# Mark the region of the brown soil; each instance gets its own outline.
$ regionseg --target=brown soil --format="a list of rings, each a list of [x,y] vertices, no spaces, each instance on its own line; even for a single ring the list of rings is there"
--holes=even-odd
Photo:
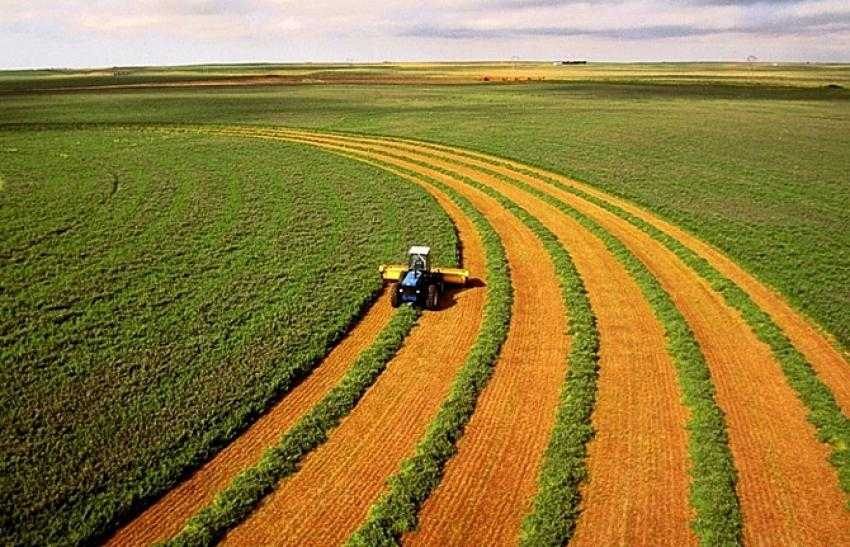
[[[526,199],[520,204],[550,228],[570,251],[586,285],[597,320],[601,338],[599,392],[592,423],[598,434],[589,446],[589,483],[583,492],[586,509],[573,541],[606,544],[621,542],[693,544],[696,540],[688,524],[693,516],[689,506],[685,423],[687,419],[673,366],[667,354],[663,330],[635,282],[599,240],[580,225],[553,208]],[[539,378],[501,363],[529,361],[527,342],[510,355],[510,338],[504,355],[462,439],[457,456],[450,462],[440,485],[422,509],[418,531],[405,537],[406,544],[512,543],[535,491],[537,468],[548,438],[549,422],[542,428],[538,422],[551,414],[548,405],[555,405],[561,379],[552,375],[548,386]],[[529,278],[540,284],[550,274],[529,260]],[[481,181],[482,173],[437,161],[437,167],[454,170]],[[501,208],[495,201],[480,199],[475,204],[483,210]],[[471,198],[469,187],[456,186]],[[519,193],[507,196],[518,202]],[[512,273],[518,266],[511,260]],[[388,151],[380,146],[370,149]]]
[[[459,452],[447,467],[446,475],[435,495],[438,499],[426,506],[442,526],[431,528],[421,536],[422,541],[432,545],[465,543],[494,544],[510,543],[515,538],[521,519],[536,488],[536,478],[541,456],[551,433],[561,385],[565,375],[568,346],[565,311],[553,265],[545,249],[530,230],[491,199],[459,183],[451,185],[463,193],[493,223],[505,247],[514,287],[514,301],[510,330],[493,375],[479,400],[477,408],[459,445]]]
[[[515,162],[445,146],[419,143],[414,145],[404,141],[410,149],[433,155],[436,150],[452,153],[462,152],[466,156],[455,156],[465,163],[490,169],[505,175],[522,179],[522,175],[508,166],[513,166],[557,180],[566,185],[574,187],[625,210],[671,236],[706,260],[725,276],[745,291],[762,310],[768,313],[797,349],[805,356],[820,378],[829,388],[845,415],[850,415],[850,364],[844,355],[837,349],[830,336],[820,331],[814,324],[792,308],[782,296],[756,279],[720,251],[684,230],[627,201],[590,186],[557,174],[523,165]]]
[[[329,440],[306,457],[300,471],[284,482],[266,499],[244,523],[231,531],[223,540],[228,544],[307,544],[324,545],[342,542],[364,519],[369,507],[383,490],[385,480],[411,452],[432,419],[478,334],[485,297],[484,287],[471,287],[455,294],[452,305],[436,313],[425,313],[387,369],[351,413],[330,436]],[[449,201],[435,194],[456,224],[463,249],[465,266],[477,277],[482,277],[485,267],[481,242],[470,221]]]
[[[247,430],[202,467],[166,494],[107,541],[107,545],[147,545],[173,537],[194,513],[212,501],[216,493],[228,485],[237,474],[258,461],[265,449],[271,445],[338,382],[354,359],[372,342],[391,317],[391,309],[386,298],[380,297],[344,339],[340,341],[308,377],[298,385]]]
[[[814,428],[806,419],[806,411],[788,384],[768,347],[759,341],[741,317],[707,283],[658,242],[620,218],[569,193],[557,189],[535,178],[507,170],[507,174],[552,194],[596,220],[605,229],[620,239],[648,266],[685,316],[705,355],[715,384],[717,401],[726,414],[731,448],[739,476],[738,491],[744,513],[746,541],[756,543],[769,538],[776,543],[850,544],[850,515],[834,469],[828,464],[829,448],[817,440]],[[826,339],[781,300],[717,252],[678,230],[675,234],[703,254],[753,295],[757,303],[763,305],[814,365],[830,387],[841,377],[840,364],[845,362]],[[498,180],[457,165],[472,162],[443,149],[438,160],[425,158],[417,147],[435,155],[434,148],[369,139],[352,139],[336,136],[309,137],[315,144],[332,148],[343,144],[347,147],[372,146],[372,154],[386,146],[395,146],[394,153],[407,157],[416,154],[418,160],[470,175],[498,189],[554,229],[553,222],[566,222],[567,217],[532,196]],[[590,506],[593,484],[584,490],[588,498],[576,539],[581,541],[583,525],[601,529],[630,516],[606,498],[598,498],[603,507]],[[596,508],[603,522],[587,524]],[[662,227],[662,222],[639,210],[640,216]],[[611,536],[634,542],[642,538],[615,534]],[[304,132],[287,138],[305,142]],[[660,513],[667,510],[667,504],[650,507]],[[451,514],[456,523],[467,523]],[[623,413],[633,412],[634,408],[624,408]]]
[[[759,340],[735,310],[700,277],[660,244],[624,220],[571,194],[556,189],[531,177],[514,174],[519,178],[561,199],[592,218],[626,244],[650,269],[685,316],[704,352],[714,380],[719,404],[726,414],[731,448],[739,474],[738,490],[745,519],[745,538],[754,543],[769,537],[777,542],[789,544],[813,543],[824,544],[850,543],[850,513],[846,509],[846,499],[838,484],[837,474],[828,462],[829,448],[817,440],[815,429],[806,419],[806,410],[786,381],[769,348]],[[479,177],[545,221],[542,212],[532,207],[533,198],[497,180]],[[608,512],[607,523],[619,517]]]

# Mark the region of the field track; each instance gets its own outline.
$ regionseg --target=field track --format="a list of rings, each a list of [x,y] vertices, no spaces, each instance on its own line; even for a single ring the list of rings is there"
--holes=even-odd
[[[479,406],[464,435],[461,454],[451,462],[449,473],[457,480],[451,482],[451,503],[437,506],[438,522],[465,523],[462,528],[454,527],[459,537],[446,528],[426,541],[439,543],[474,540],[489,543],[509,542],[517,534],[521,520],[534,493],[536,472],[542,452],[546,445],[554,418],[560,384],[564,376],[569,345],[565,335],[565,313],[554,269],[546,250],[530,229],[502,208],[496,201],[450,177],[400,161],[395,166],[413,170],[444,183],[463,194],[494,225],[505,247],[514,287],[514,305],[509,333],[493,376],[479,400]]]
[[[566,245],[580,238],[573,251],[576,262],[586,279],[602,333],[603,395],[596,425],[610,427],[591,460],[591,474],[601,478],[590,485],[608,500],[602,507],[621,506],[621,512],[642,512],[622,524],[631,528],[612,531],[650,540],[663,536],[681,542],[693,541],[688,525],[691,516],[688,508],[684,419],[672,366],[666,356],[662,331],[633,281],[598,241],[572,220],[551,213],[546,223]],[[533,365],[520,368],[499,364],[461,443],[458,456],[449,465],[443,482],[423,509],[419,531],[405,539],[408,544],[437,544],[480,541],[495,544],[508,543],[517,535],[522,517],[528,510],[537,468],[549,429],[524,419],[542,420],[552,414],[561,377],[549,371],[549,385],[533,380],[544,375],[537,372],[533,352],[526,349],[526,362]],[[505,222],[498,214],[500,206],[435,171],[420,168],[415,165],[384,158],[388,162],[440,179],[467,195],[494,223]],[[641,393],[660,406],[642,406],[623,421],[622,405],[616,406],[617,399]],[[547,272],[530,262],[533,285],[539,286]],[[604,450],[622,450],[624,454],[634,451],[633,458],[606,458]],[[604,514],[598,521],[600,535],[612,533]],[[616,385],[626,382],[642,387],[636,392],[627,392]],[[506,363],[522,361],[510,354],[511,338],[505,346]],[[480,173],[457,169],[458,174],[480,179]],[[663,502],[669,509],[661,514],[652,508]],[[533,213],[543,221],[548,212],[537,211]],[[644,387],[647,377],[661,380]],[[518,409],[534,409],[534,413],[523,413]],[[658,408],[668,410],[659,417]],[[513,271],[520,267],[511,262]]]
[[[233,545],[283,543],[335,544],[342,541],[351,534],[365,517],[369,507],[383,490],[385,480],[411,451],[431,420],[478,333],[485,292],[483,287],[473,287],[457,293],[453,305],[439,313],[425,314],[385,372],[363,398],[355,409],[330,436],[329,440],[305,459],[302,468],[268,497],[247,520],[224,538],[224,543]],[[463,251],[464,266],[474,272],[484,272],[484,259],[480,241],[473,226],[454,205],[439,194],[435,195],[456,224]]]
[[[595,237],[569,218],[548,222],[538,216],[569,250],[587,287],[602,337],[601,342],[599,393],[594,421],[595,429],[606,432],[596,438],[591,449],[590,474],[601,479],[591,482],[591,488],[604,488],[610,502],[615,505],[618,489],[631,496],[631,504],[643,508],[663,500],[670,510],[655,517],[663,522],[663,527],[652,526],[653,515],[649,511],[640,519],[642,530],[629,530],[632,538],[658,530],[677,540],[690,537],[683,410],[679,402],[673,367],[665,354],[663,334],[652,312],[626,271]],[[510,543],[516,536],[533,492],[523,483],[534,476],[547,439],[527,439],[529,433],[515,430],[525,428],[542,433],[546,430],[511,418],[518,409],[531,409],[545,417],[544,406],[534,399],[548,393],[555,397],[562,377],[554,377],[548,387],[532,385],[522,367],[499,367],[460,445],[458,455],[447,468],[445,479],[422,509],[419,530],[405,539],[408,544],[453,544],[478,540],[491,544]],[[623,413],[624,405],[618,399],[637,395],[659,402],[666,411],[659,416],[656,407],[635,405],[637,412]],[[513,471],[518,454],[532,460],[523,470]],[[605,453],[627,453],[637,451],[634,458],[607,458]],[[507,490],[507,484],[524,495],[510,498],[496,489]],[[642,470],[624,469],[638,460],[644,463]],[[505,394],[493,388],[503,382],[511,387]],[[641,382],[641,390],[623,390],[623,386]],[[630,435],[646,440],[626,447]],[[481,174],[464,169],[460,174],[475,179]],[[678,533],[671,533],[670,520],[679,524]],[[541,270],[536,273],[538,279],[547,274]],[[498,418],[499,427],[490,425]],[[598,538],[604,543],[605,533]]]
[[[208,462],[120,530],[107,541],[107,545],[146,545],[167,539],[176,534],[193,514],[211,501],[217,492],[224,488],[241,471],[257,462],[266,448],[270,446],[333,387],[360,353],[374,341],[380,331],[389,321],[392,309],[386,299],[380,297],[357,324],[333,349],[304,381],[299,384],[240,436]]]
[[[629,202],[606,193],[586,184],[581,183],[554,173],[517,163],[440,145],[412,145],[412,149],[428,153],[438,150],[462,154],[464,163],[489,169],[498,174],[510,176],[525,182],[540,180],[554,181],[564,186],[574,188],[618,207],[668,234],[706,260],[722,274],[744,290],[762,310],[768,313],[794,345],[806,358],[832,393],[845,415],[850,415],[850,369],[846,360],[831,341],[774,291],[757,280],[721,252],[678,227]]]
[[[814,538],[828,543],[844,536],[850,542],[850,515],[845,509],[846,498],[839,488],[835,471],[828,463],[829,449],[817,440],[814,427],[807,422],[805,409],[785,380],[769,348],[759,341],[737,312],[728,305],[719,294],[662,245],[624,220],[572,194],[527,177],[526,181],[584,213],[625,243],[648,267],[671,296],[694,331],[711,369],[720,406],[727,414],[731,448],[739,474],[738,490],[745,517],[745,538],[776,537],[788,542],[810,541]],[[547,216],[538,200],[512,186],[445,160],[446,153],[416,156],[418,161],[466,175],[494,188],[545,222]],[[376,154],[391,158],[385,161],[398,165],[398,157],[410,157],[411,148],[385,140],[314,136],[309,141],[322,146],[343,144],[374,159]],[[305,134],[296,131],[292,137],[302,140]],[[753,386],[762,386],[754,398]]]
[[[737,477],[736,491],[743,515],[743,538],[746,543],[850,544],[850,512],[826,443],[808,418],[810,410],[794,390],[776,355],[725,297],[670,248],[627,218],[601,205],[610,204],[654,227],[695,253],[749,295],[805,357],[846,416],[850,407],[850,364],[822,333],[777,295],[714,248],[635,205],[559,175],[498,158],[446,146],[399,139],[330,134],[284,129],[226,128],[215,133],[302,143],[438,181],[467,198],[493,225],[502,240],[511,268],[514,302],[507,341],[439,486],[420,509],[418,528],[402,537],[405,544],[513,544],[536,491],[538,475],[568,366],[565,310],[551,258],[538,237],[504,203],[520,207],[554,234],[572,258],[588,292],[599,333],[599,375],[592,423],[596,436],[587,444],[587,479],[581,487],[581,514],[572,536],[572,543],[693,544],[698,540],[691,526],[696,516],[689,500],[690,467],[686,408],[660,319],[621,260],[587,227],[589,223],[613,237],[646,267],[685,319],[708,365],[718,407],[722,409]],[[306,457],[300,470],[287,479],[223,540],[232,544],[340,544],[356,530],[385,488],[385,483],[423,435],[477,335],[484,303],[484,288],[476,287],[456,293],[453,304],[438,313],[426,313],[381,377],[325,443]],[[239,471],[257,461],[263,450],[331,388],[360,350],[345,344],[368,345],[390,316],[383,298],[310,376],[230,446],[114,536],[114,544],[145,544],[171,536]],[[475,275],[485,270],[481,243],[471,222],[440,191],[426,184],[457,225],[466,265]]]

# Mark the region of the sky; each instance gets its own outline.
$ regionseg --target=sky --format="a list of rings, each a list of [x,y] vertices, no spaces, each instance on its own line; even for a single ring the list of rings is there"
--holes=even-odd
[[[248,0],[0,0],[0,68],[87,67],[188,64],[206,62],[350,62],[482,60],[547,60],[580,59],[600,61],[742,61],[752,55],[763,61],[850,62],[850,0],[676,0],[605,0],[587,3],[569,0]]]

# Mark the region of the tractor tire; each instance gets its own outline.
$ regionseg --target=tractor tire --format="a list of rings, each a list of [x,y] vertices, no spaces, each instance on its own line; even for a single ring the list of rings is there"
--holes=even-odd
[[[436,310],[439,305],[439,298],[440,292],[438,286],[434,284],[429,284],[427,290],[426,308],[432,310]]]
[[[400,285],[399,283],[392,283],[389,288],[389,295],[390,303],[393,308],[398,308],[401,302],[400,299],[400,295],[399,291]]]

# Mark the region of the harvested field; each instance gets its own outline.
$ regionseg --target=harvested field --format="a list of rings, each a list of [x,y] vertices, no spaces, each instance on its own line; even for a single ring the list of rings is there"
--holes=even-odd
[[[484,297],[484,287],[473,287],[453,295],[453,304],[438,314],[426,314],[382,376],[327,442],[305,459],[299,472],[284,483],[258,507],[254,514],[224,538],[224,544],[311,542],[318,544],[339,543],[352,533],[382,490],[384,481],[397,467],[423,433],[477,334]],[[439,200],[455,221],[462,247],[464,267],[482,273],[484,265],[480,242],[471,225],[446,199]]]
[[[576,196],[536,181],[538,188],[575,208],[621,240],[648,267],[684,314],[704,352],[716,384],[718,401],[727,415],[731,447],[739,474],[738,490],[744,514],[745,538],[754,539],[772,533],[792,542],[814,537],[826,541],[848,522],[844,496],[839,487],[835,471],[829,464],[829,449],[817,440],[816,432],[806,418],[806,411],[785,379],[769,348],[759,340],[737,312],[701,278],[659,243],[624,220]],[[547,218],[535,197],[493,178],[449,165],[438,160],[416,157],[419,161],[484,181],[543,220]],[[409,168],[416,167],[394,158],[388,144],[327,136],[309,137],[297,132],[293,137],[299,140],[312,138],[318,145],[343,145],[373,158],[385,154],[384,161]],[[807,510],[794,513],[794,518],[788,519],[789,509],[804,498]],[[738,356],[743,347],[750,363],[759,363],[742,370]],[[753,399],[750,389],[753,385],[771,386]],[[777,455],[773,447],[783,445],[790,447]],[[418,169],[437,178],[439,174],[428,169]],[[816,484],[822,495],[816,495],[812,489]],[[534,179],[525,179],[525,183],[535,184]],[[773,427],[776,422],[784,424],[781,428]],[[736,348],[736,353],[729,353],[730,346]],[[772,488],[778,482],[783,488]]]
[[[464,265],[479,282],[448,292],[439,310],[410,315],[403,335],[355,396],[340,395],[341,409],[318,430],[305,426],[297,457],[275,447],[322,405],[337,405],[331,396],[394,317],[385,296],[370,304],[369,282],[358,280],[353,327],[343,321],[304,352],[304,362],[252,399],[252,406],[202,446],[224,447],[213,454],[196,450],[154,485],[131,491],[90,520],[85,504],[74,506],[86,528],[69,536],[70,519],[51,521],[48,535],[34,527],[25,537],[85,543],[125,522],[106,542],[111,545],[140,545],[158,542],[329,545],[394,541],[409,545],[608,544],[850,544],[850,364],[831,339],[780,295],[726,255],[689,232],[624,199],[542,168],[449,146],[399,138],[245,126],[131,128],[149,142],[172,141],[188,146],[209,138],[223,149],[264,141],[257,151],[283,146],[292,157],[303,152],[324,170],[323,200],[288,192],[282,206],[325,209],[328,218],[302,228],[301,240],[310,241],[310,232],[333,226],[337,207],[354,226],[358,214],[334,186],[333,161],[344,155],[347,174],[357,160],[387,178],[375,178],[373,191],[388,203],[396,185],[407,204],[433,206],[454,225]],[[251,220],[262,210],[269,234],[287,221],[268,204],[278,189],[274,182],[244,204],[233,181],[225,189],[209,182],[199,201],[185,188],[159,188],[154,180],[131,189],[114,174],[110,189],[97,188],[102,207],[132,191],[135,201],[119,208],[121,226],[131,225],[137,210],[154,218],[142,241],[152,256],[169,225],[144,206],[145,193],[204,227],[211,235],[195,236],[184,221],[180,238],[199,241],[209,256],[231,232],[253,235]],[[274,260],[288,238],[286,233],[256,243],[237,262],[247,280],[260,250]],[[302,281],[333,278],[332,251],[326,250],[326,262],[300,274]],[[36,256],[42,241],[20,228],[13,250]],[[84,223],[65,223],[47,234],[67,247]],[[298,312],[281,312],[261,331],[272,341]],[[248,220],[230,220],[204,211],[213,201],[246,213]],[[409,241],[410,225],[402,238],[389,227],[371,252]],[[311,295],[322,294],[331,315],[333,295],[317,283],[300,296],[308,310]],[[489,289],[496,247],[501,263],[499,301]],[[268,308],[248,305],[234,323],[267,316]],[[457,387],[466,373],[477,375],[467,397],[455,397]],[[269,453],[279,458],[281,473],[268,475],[263,463]],[[87,282],[84,271],[60,278],[70,286]],[[488,310],[494,301],[503,303],[498,328]],[[575,310],[586,310],[583,330],[572,329]],[[243,477],[245,470],[266,481],[256,487]],[[56,324],[67,330],[74,322],[58,312]],[[445,235],[446,227],[435,220],[428,233]],[[35,318],[48,292],[31,302]],[[369,239],[365,230],[350,237],[358,245]],[[106,256],[110,260],[131,248],[126,243]],[[306,186],[300,171],[290,170],[291,180]],[[60,349],[64,339],[52,333],[46,337]],[[345,248],[341,234],[326,249]],[[290,245],[291,264],[304,252]],[[261,416],[246,428],[249,410]],[[14,355],[35,359],[24,347]],[[222,284],[212,275],[203,287]],[[191,363],[192,346],[180,355]],[[177,470],[193,471],[177,482]],[[420,477],[422,485],[399,486]],[[138,334],[127,331],[126,345]]]
[[[600,242],[578,224],[544,205],[521,203],[553,231],[564,245],[569,247],[589,291],[600,331],[601,345],[600,367],[601,375],[599,410],[594,416],[594,426],[604,434],[591,446],[600,446],[590,461],[590,485],[600,489],[588,499],[589,506],[595,496],[606,495],[600,508],[622,507],[631,509],[620,530],[608,526],[609,513],[596,520],[605,533],[595,537],[615,536],[609,539],[643,537],[648,540],[666,537],[692,541],[688,525],[691,515],[688,505],[684,423],[685,414],[679,400],[674,371],[665,351],[663,333],[636,285]],[[488,543],[507,543],[517,535],[522,516],[528,511],[536,473],[549,430],[533,423],[516,428],[518,409],[534,408],[534,412],[519,415],[538,421],[553,415],[562,374],[556,367],[543,368],[514,365],[498,368],[459,447],[459,453],[447,469],[444,481],[423,509],[419,531],[405,540],[413,544],[460,543],[483,539]],[[617,404],[617,397],[636,394],[622,389],[625,384],[640,389],[653,405],[636,404],[627,421],[621,418],[627,405]],[[436,165],[472,179],[495,181],[478,172],[442,162]],[[525,267],[531,269],[527,279],[547,279],[537,262],[526,261]],[[502,356],[508,364],[521,362],[510,354],[511,337]],[[627,453],[631,450],[643,451],[630,457],[608,458],[607,453]],[[653,508],[663,500],[671,510],[661,515]],[[476,204],[492,216],[494,205],[486,201]],[[528,363],[533,344],[520,349]],[[646,388],[646,378],[661,379]],[[540,294],[539,282],[529,283]],[[388,151],[380,146],[368,149]],[[441,175],[425,171],[436,178]],[[517,467],[508,472],[506,466]]]

